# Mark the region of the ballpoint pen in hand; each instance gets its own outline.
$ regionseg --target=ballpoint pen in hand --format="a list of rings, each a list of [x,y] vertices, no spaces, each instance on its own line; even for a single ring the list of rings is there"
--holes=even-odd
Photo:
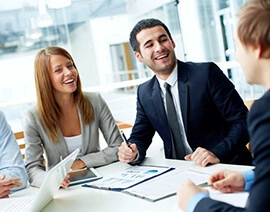
[[[123,131],[121,131],[121,134],[123,139],[127,145],[129,148],[130,146],[130,144],[127,139]]]
[[[212,184],[208,184],[208,182],[203,182],[205,183],[198,184],[198,186],[203,187],[212,187],[214,185]]]

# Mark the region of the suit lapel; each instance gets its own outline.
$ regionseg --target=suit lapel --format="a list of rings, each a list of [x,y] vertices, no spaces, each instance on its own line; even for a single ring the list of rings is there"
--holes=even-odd
[[[64,137],[61,130],[60,131],[60,139],[56,142],[54,143],[60,155],[64,158],[68,155],[68,150],[67,145],[65,141]]]
[[[82,121],[82,118],[81,113],[79,108],[78,107],[78,112],[80,123],[81,132],[82,144],[81,151],[82,155],[85,155],[87,150],[87,144],[88,140],[86,141],[87,140],[83,138],[87,137],[85,138],[89,138],[92,136],[90,136],[91,134],[91,128],[89,126],[91,124],[87,125],[84,125]],[[90,128],[90,130],[86,130],[87,126],[88,127]]]
[[[186,135],[187,133],[187,120],[188,96],[188,86],[186,82],[187,80],[188,82],[187,72],[187,68],[185,64],[179,61],[178,62],[178,88],[180,103],[181,111],[183,122],[185,129]]]

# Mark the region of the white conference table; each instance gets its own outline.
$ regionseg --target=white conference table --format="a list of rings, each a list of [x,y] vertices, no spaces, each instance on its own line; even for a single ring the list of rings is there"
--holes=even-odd
[[[131,195],[115,191],[81,187],[80,185],[69,187],[67,190],[63,189],[58,190],[57,196],[41,211],[47,211],[52,212],[57,211],[63,211],[67,212],[72,211],[86,212],[93,211],[103,212],[112,211],[124,212],[141,211],[145,211],[149,212],[154,211],[156,212],[161,211],[180,211],[177,207],[177,196],[175,195],[155,202],[151,202]],[[147,157],[143,163],[146,165],[159,165],[176,167],[174,171],[187,170],[191,168],[199,172],[212,173],[219,169],[228,168],[241,171],[242,170],[250,169],[253,167],[243,166],[238,166],[219,164],[207,167],[201,167],[191,161],[171,160],[160,157]],[[210,195],[214,198],[240,206],[244,206],[248,195],[248,193],[236,194],[230,195],[218,193],[219,194],[213,193],[210,189]],[[113,175],[114,173],[122,171],[131,166],[120,162],[116,162],[109,165],[97,168],[98,172],[104,177]],[[11,195],[12,198],[33,194],[37,191],[37,188],[29,187],[29,188],[19,191]]]

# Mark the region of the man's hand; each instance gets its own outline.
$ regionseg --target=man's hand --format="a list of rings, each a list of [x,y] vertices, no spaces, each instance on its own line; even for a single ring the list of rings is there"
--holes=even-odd
[[[240,172],[231,170],[228,170],[224,169],[226,170],[221,170],[211,175],[208,181],[208,184],[212,184],[214,189],[218,190],[224,193],[231,193],[237,191],[243,191],[245,187],[245,181],[244,177]]]
[[[121,162],[128,163],[134,161],[138,153],[138,148],[137,150],[136,144],[131,144],[128,146],[124,141],[118,149],[118,157]]]
[[[10,190],[15,188],[19,188],[22,187],[22,183],[20,183],[20,178],[15,178],[5,179],[5,175],[1,175],[3,176],[0,176],[0,198],[9,198]]]
[[[192,160],[196,163],[204,167],[209,164],[215,164],[220,162],[220,160],[211,152],[204,148],[200,147],[198,147],[195,151],[195,152],[186,156],[185,155],[185,160]]]
[[[210,193],[205,189],[195,185],[191,180],[187,179],[180,187],[180,188],[177,193],[177,202],[179,207],[184,211],[186,211],[188,204],[191,198],[196,194],[200,192],[203,192]]]

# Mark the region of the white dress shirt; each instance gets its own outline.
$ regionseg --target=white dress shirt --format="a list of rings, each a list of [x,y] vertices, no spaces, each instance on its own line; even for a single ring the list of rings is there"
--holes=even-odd
[[[171,92],[172,94],[175,107],[176,110],[178,123],[180,127],[180,131],[182,138],[183,142],[184,140],[183,146],[184,144],[186,154],[189,154],[193,152],[191,148],[188,143],[186,136],[183,122],[182,117],[180,106],[180,100],[179,96],[178,87],[177,64],[173,71],[170,75],[166,81],[163,80],[157,77],[161,90],[162,91],[161,94],[166,111],[167,111],[166,101],[165,98],[166,90],[164,86],[164,83],[167,82],[171,87]]]

